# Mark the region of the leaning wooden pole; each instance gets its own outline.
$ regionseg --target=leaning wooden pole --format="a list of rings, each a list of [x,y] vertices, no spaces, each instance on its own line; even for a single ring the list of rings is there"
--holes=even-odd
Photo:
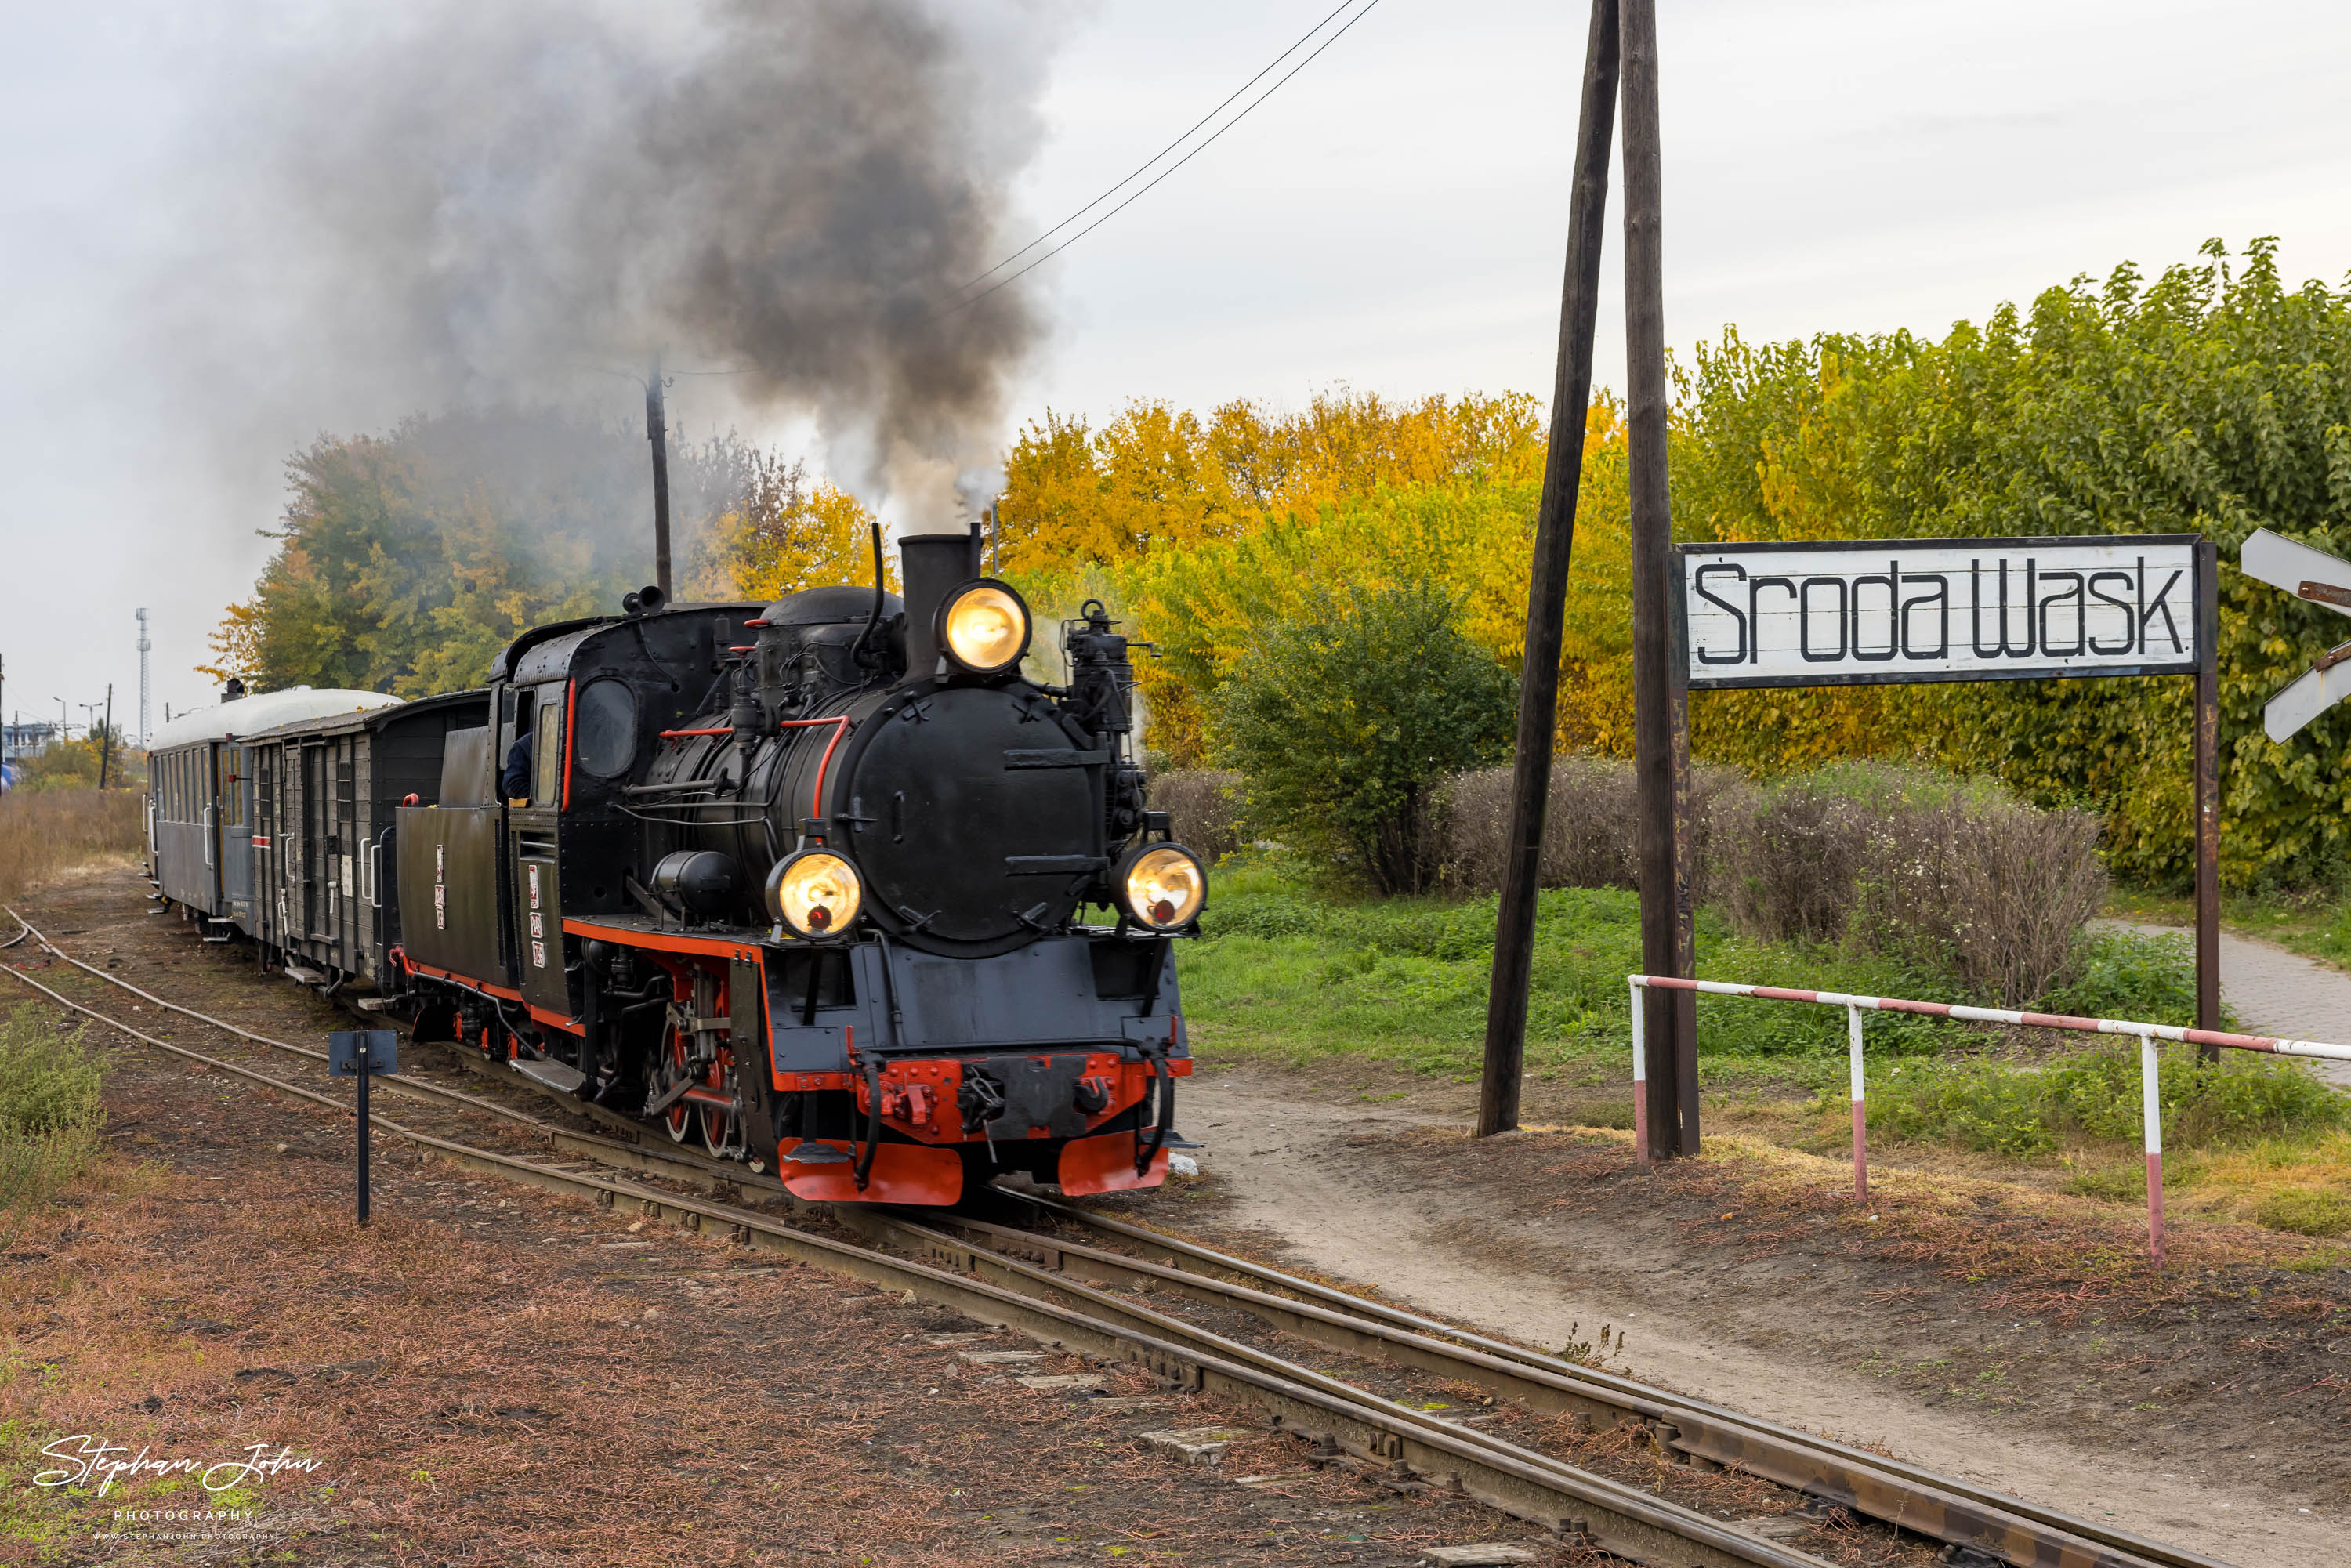
[[[1511,810],[1490,988],[1477,1135],[1490,1135],[1518,1126],[1540,867],[1553,750],[1564,612],[1590,393],[1612,136],[1616,108],[1619,49],[1617,0],[1593,0],[1571,197],[1568,241],[1545,475],[1536,525],[1519,708]]]
[[[1667,476],[1667,413],[1662,310],[1661,159],[1655,0],[1623,0],[1622,54],[1625,284],[1635,765],[1643,967],[1650,974],[1679,976],[1683,969],[1677,906],[1681,873],[1677,843],[1667,578],[1671,528]],[[1698,1128],[1682,1091],[1685,1012],[1663,991],[1652,991],[1646,1020],[1647,1120],[1652,1154],[1666,1156],[1696,1153]]]

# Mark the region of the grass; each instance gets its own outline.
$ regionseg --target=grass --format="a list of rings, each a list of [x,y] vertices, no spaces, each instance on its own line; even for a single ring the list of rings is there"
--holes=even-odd
[[[1271,862],[1222,867],[1200,941],[1181,952],[1185,1003],[1212,1057],[1267,1059],[1292,1065],[1343,1054],[1383,1061],[1416,1072],[1468,1081],[1479,1071],[1496,913],[1494,898],[1336,901],[1309,892]],[[1638,895],[1618,890],[1561,888],[1541,893],[1527,1035],[1530,1076],[1622,1079],[1631,1043],[1626,976],[1639,967]],[[1914,964],[1837,947],[1751,941],[1733,934],[1709,907],[1699,912],[1697,931],[1699,973],[1766,984],[1867,994],[1968,1001],[1947,976]],[[1823,1063],[1842,1062],[1847,1030],[1842,1009],[1701,997],[1698,1043],[1710,1082],[1743,1077],[1810,1082]],[[2081,978],[2043,1000],[2051,1009],[2192,1022],[2192,970],[2185,940],[2104,932],[2092,938]],[[1991,1037],[1931,1019],[1873,1014],[1866,1024],[1872,1056],[1931,1054],[1981,1048]]]
[[[2230,932],[2264,941],[2339,967],[2351,968],[2351,890],[2325,887],[2299,889],[2268,889],[2225,894],[2221,903],[2222,924]],[[2192,896],[2166,890],[2117,884],[2110,892],[2106,914],[2115,918],[2192,928],[2195,916]]]
[[[13,901],[28,887],[99,855],[132,852],[141,846],[143,828],[142,794],[135,790],[57,789],[16,790],[0,797],[0,900]]]
[[[1440,1082],[1474,1082],[1480,1070],[1496,901],[1331,899],[1289,877],[1279,861],[1259,858],[1221,866],[1200,941],[1179,950],[1186,1007],[1204,1063],[1373,1064]],[[1984,1158],[2024,1184],[2135,1205],[2145,1201],[2137,1049],[2097,1037],[1988,1030],[1901,1015],[1865,1015],[1872,1143]],[[2161,1069],[2168,1192],[2182,1212],[2245,1219],[2299,1235],[2351,1235],[2351,1102],[2295,1064],[2227,1052],[2218,1068],[2199,1067],[2185,1048],[2166,1048]],[[1552,1084],[1579,1124],[1620,1128],[1631,1124],[1627,974],[1640,967],[1637,895],[1607,889],[1550,889],[1541,895],[1525,1064],[1531,1084]],[[1715,1126],[1789,1149],[1834,1155],[1848,1137],[1845,1018],[1841,1009],[1701,997],[1698,1047]],[[1970,1001],[1943,972],[1842,947],[1752,942],[1731,933],[1713,909],[1700,909],[1697,930],[1699,974],[1787,987]],[[2195,1005],[2189,939],[2099,929],[2089,934],[2074,977],[2033,1003],[2037,1010],[2189,1024]]]
[[[1896,1061],[1870,1077],[1867,1106],[1870,1130],[1899,1139],[1939,1141],[1968,1148],[2019,1155],[2049,1155],[2075,1145],[2128,1144],[2143,1134],[2138,1051],[2102,1044],[2030,1067],[1987,1060]],[[2351,1102],[2299,1067],[2227,1052],[2217,1065],[2204,1066],[2184,1047],[2162,1051],[2158,1076],[2165,1146],[2241,1145],[2267,1137],[2292,1137],[2339,1129],[2351,1123]]]

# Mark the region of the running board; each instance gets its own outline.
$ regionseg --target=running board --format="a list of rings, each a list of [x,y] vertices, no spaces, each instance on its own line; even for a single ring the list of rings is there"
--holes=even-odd
[[[306,986],[313,986],[325,982],[329,977],[326,974],[288,964],[282,966],[282,972],[295,983]]]
[[[557,1061],[545,1060],[515,1060],[510,1064],[514,1071],[546,1087],[563,1093],[575,1093],[586,1082],[585,1074],[577,1069]]]

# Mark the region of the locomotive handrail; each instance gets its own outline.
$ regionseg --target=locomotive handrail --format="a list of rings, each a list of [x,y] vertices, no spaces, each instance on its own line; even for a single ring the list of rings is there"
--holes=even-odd
[[[388,825],[376,837],[370,849],[367,863],[368,894],[371,906],[379,910],[382,908],[381,891],[381,855],[388,839],[395,829]]]
[[[811,800],[811,816],[821,818],[823,784],[832,756],[842,737],[853,723],[847,714],[820,718],[776,720],[778,729],[786,729],[831,726],[834,731],[818,764]],[[629,786],[622,793],[633,795],[712,787],[708,780],[676,781],[670,784]],[[661,739],[703,737],[732,736],[735,732],[732,727],[659,731]]]
[[[730,736],[736,733],[732,726],[685,729],[665,730],[659,732],[659,739],[705,737]],[[840,726],[851,723],[846,715],[822,718],[781,720],[776,721],[778,728],[808,727],[829,725]]]

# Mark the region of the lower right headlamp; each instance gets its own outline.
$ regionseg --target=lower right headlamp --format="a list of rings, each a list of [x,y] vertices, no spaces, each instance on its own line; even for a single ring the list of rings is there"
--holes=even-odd
[[[799,936],[813,941],[840,936],[852,926],[862,902],[862,884],[856,871],[844,858],[819,848],[801,850],[778,863],[768,878],[764,893],[770,915]]]
[[[1192,922],[1205,903],[1206,870],[1194,852],[1175,843],[1140,845],[1123,857],[1113,872],[1113,889],[1121,909],[1130,921],[1155,931],[1176,930]]]

